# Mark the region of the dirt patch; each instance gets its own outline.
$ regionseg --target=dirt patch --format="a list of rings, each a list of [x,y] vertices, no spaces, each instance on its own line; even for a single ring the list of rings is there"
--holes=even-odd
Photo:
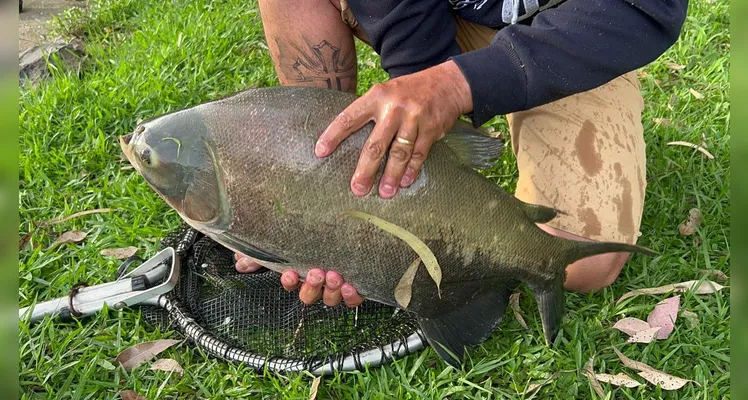
[[[23,5],[23,9],[19,16],[19,54],[34,46],[49,42],[53,39],[47,37],[48,29],[48,24],[52,17],[61,13],[67,9],[74,7],[83,8],[86,6],[86,1],[80,0],[24,0]]]

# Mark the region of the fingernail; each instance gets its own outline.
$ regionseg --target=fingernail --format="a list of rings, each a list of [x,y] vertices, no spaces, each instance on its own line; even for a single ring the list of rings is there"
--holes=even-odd
[[[316,274],[312,274],[310,278],[310,283],[315,284],[315,285],[321,283],[323,279],[320,275]]]
[[[402,178],[400,184],[401,187],[405,187],[411,185],[413,180],[411,174],[406,172],[406,173]]]
[[[318,157],[322,157],[326,155],[328,151],[328,147],[323,143],[322,142],[318,142],[315,148],[315,152]]]
[[[356,183],[353,183],[353,188],[357,193],[362,195],[366,193],[366,186],[363,184],[358,182],[354,182]]]
[[[392,185],[388,184],[384,184],[381,189],[382,194],[383,194],[388,197],[394,195],[395,191],[395,189]]]

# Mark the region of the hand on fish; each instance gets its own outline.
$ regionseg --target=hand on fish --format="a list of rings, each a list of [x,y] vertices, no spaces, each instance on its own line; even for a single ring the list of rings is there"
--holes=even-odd
[[[319,157],[329,156],[342,141],[371,121],[375,121],[375,126],[360,156],[358,164],[351,181],[351,191],[358,196],[364,196],[370,192],[385,151],[389,148],[389,155],[379,187],[379,196],[386,199],[394,197],[399,187],[407,187],[415,181],[433,143],[441,139],[460,116],[472,109],[471,93],[467,82],[456,65],[451,61],[417,73],[397,78],[375,86],[340,113],[319,138],[314,153]],[[364,301],[363,297],[336,272],[311,269],[301,287],[299,298],[306,304],[311,304],[321,297],[326,305],[334,306],[343,301],[350,307],[356,307]],[[280,280],[285,289],[291,291],[297,289],[300,283],[298,275],[295,271],[285,271]],[[236,270],[243,273],[255,272],[263,267],[237,254]]]
[[[364,196],[370,192],[384,156],[388,151],[388,158],[378,189],[380,197],[387,199],[394,197],[400,187],[408,187],[414,182],[433,144],[444,137],[460,116],[473,110],[470,87],[456,64],[450,61],[422,71],[401,77],[374,86],[337,116],[316,142],[315,153],[317,157],[326,157],[333,153],[340,143],[371,121],[376,123],[360,155],[357,167],[350,183],[351,191],[358,196]]]
[[[326,272],[318,268],[309,271],[299,293],[300,300],[306,304],[311,304],[322,298],[324,303],[328,306],[337,306],[342,300],[349,307],[354,308],[361,304],[364,300],[353,286],[344,282],[343,278],[337,273],[333,271]],[[251,273],[256,272],[263,267],[240,254],[235,254],[235,258],[236,262],[235,267],[239,273]],[[289,291],[296,290],[299,286],[300,282],[298,274],[294,271],[285,271],[281,277],[282,286]]]

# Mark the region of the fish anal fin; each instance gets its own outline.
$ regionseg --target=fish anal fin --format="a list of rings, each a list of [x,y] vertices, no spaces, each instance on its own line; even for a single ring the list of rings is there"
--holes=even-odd
[[[541,317],[544,338],[547,346],[551,345],[558,334],[565,311],[565,294],[563,284],[563,279],[560,277],[557,279],[540,284],[529,286],[536,300],[539,313]]]
[[[501,322],[504,316],[511,292],[503,289],[498,290],[494,289],[487,289],[475,295],[468,304],[448,313],[435,318],[429,318],[419,317],[420,326],[429,344],[446,363],[460,370],[463,363],[464,351],[466,347],[478,345],[486,341]]]
[[[278,264],[287,264],[289,261],[279,256],[244,241],[228,233],[224,232],[216,235],[210,235],[212,238],[226,247],[234,251],[239,252],[249,257],[262,262]]]
[[[471,124],[458,119],[452,129],[446,134],[442,140],[455,154],[462,163],[472,168],[483,169],[489,168],[494,166],[504,150],[505,144],[504,140],[499,137],[492,137],[482,130],[474,128]]]
[[[533,222],[538,223],[546,223],[552,220],[560,214],[563,215],[567,215],[567,213],[560,210],[554,208],[536,204],[521,202],[521,206],[525,216]]]

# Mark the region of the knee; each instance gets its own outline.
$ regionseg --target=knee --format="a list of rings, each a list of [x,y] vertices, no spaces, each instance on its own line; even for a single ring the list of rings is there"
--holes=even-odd
[[[583,259],[578,261],[567,268],[567,279],[565,283],[566,290],[581,292],[596,292],[612,285],[617,279],[621,271],[628,260],[630,255],[627,253],[609,253],[595,256]]]

